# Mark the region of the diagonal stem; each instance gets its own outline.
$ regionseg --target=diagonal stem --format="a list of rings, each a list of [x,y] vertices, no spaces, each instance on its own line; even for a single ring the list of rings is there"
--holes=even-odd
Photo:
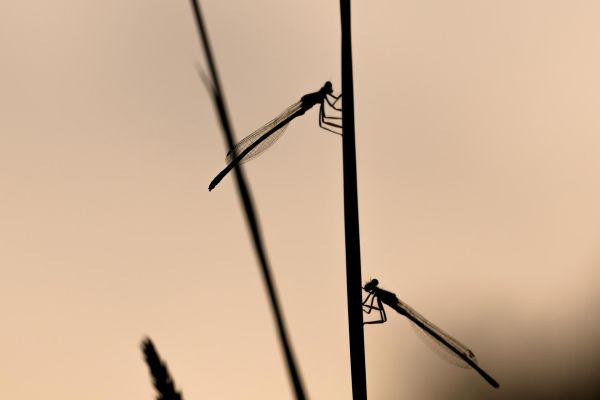
[[[258,222],[249,189],[240,167],[236,166],[234,170],[239,195],[245,210],[247,221],[253,242],[276,322],[277,330],[287,364],[289,374],[297,400],[306,400],[304,389],[288,337],[283,316],[272,277]],[[228,149],[232,149],[234,145],[233,135],[225,103],[224,96],[221,86],[206,29],[203,20],[198,0],[190,0],[200,37],[208,64],[214,90],[211,94],[217,111]]]

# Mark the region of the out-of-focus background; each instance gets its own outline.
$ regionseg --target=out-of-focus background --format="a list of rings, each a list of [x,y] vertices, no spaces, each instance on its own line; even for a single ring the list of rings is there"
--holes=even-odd
[[[209,194],[207,184],[224,165],[225,148],[211,101],[196,69],[206,69],[188,1],[3,1],[0,6],[0,355],[0,397],[18,399],[151,399],[154,393],[138,346],[144,335],[151,335],[186,399],[284,399],[292,397],[274,326],[232,177]],[[365,327],[369,395],[374,399],[536,399],[597,398],[600,363],[598,301],[600,250],[600,113],[599,3],[592,1],[386,1],[353,1],[353,23],[357,140],[363,279],[373,278],[473,349],[485,369],[501,383],[501,390],[493,390],[474,372],[453,367],[426,348],[404,318],[390,313],[387,325]],[[293,123],[282,140],[247,169],[291,337],[309,395],[316,400],[351,398],[347,334],[340,138],[319,129],[315,109]],[[340,87],[339,6],[337,1],[305,0],[212,1],[202,2],[237,137],[241,138],[328,79]]]

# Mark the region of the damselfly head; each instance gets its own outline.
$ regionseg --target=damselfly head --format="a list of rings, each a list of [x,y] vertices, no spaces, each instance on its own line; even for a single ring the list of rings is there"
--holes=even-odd
[[[374,289],[378,286],[378,281],[377,279],[373,279],[366,284],[365,283],[364,290],[368,291],[372,291]]]
[[[332,84],[330,81],[327,81],[322,88],[321,91],[322,92],[326,94],[331,94],[333,93]]]

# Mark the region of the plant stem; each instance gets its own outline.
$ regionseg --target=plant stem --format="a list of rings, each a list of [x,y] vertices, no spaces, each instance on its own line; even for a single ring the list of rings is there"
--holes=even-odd
[[[255,250],[261,269],[262,275],[268,294],[275,319],[278,333],[288,367],[288,371],[297,400],[302,400],[306,399],[301,379],[288,337],[282,312],[279,303],[262,239],[258,220],[255,213],[251,195],[240,166],[236,166],[234,170],[239,194],[245,210],[247,222],[250,230]],[[198,0],[191,0],[195,18],[201,40],[210,71],[211,80],[213,85],[211,94],[217,110],[228,149],[232,149],[234,145],[233,134],[226,107],[224,97],[207,33],[203,20]]]
[[[350,0],[340,0],[341,26],[342,87],[343,99],[342,115],[343,137],[343,164],[345,232],[347,295],[352,389],[353,400],[366,400],[367,396],[362,305],[362,291],[358,205],[356,162],[354,114],[353,81],[351,35],[351,23]]]

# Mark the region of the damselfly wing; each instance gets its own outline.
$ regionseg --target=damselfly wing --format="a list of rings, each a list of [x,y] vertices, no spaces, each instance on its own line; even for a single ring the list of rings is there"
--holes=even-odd
[[[409,318],[411,325],[423,342],[437,354],[447,361],[461,368],[470,368],[469,364],[465,361],[453,351],[415,323],[413,319]],[[477,359],[473,351],[455,338],[434,324],[407,304],[399,300],[397,305],[415,319],[420,321],[432,331],[437,333],[441,337],[475,363],[477,363]]]
[[[227,164],[233,162],[236,156],[243,153],[247,149],[253,146],[258,140],[291,115],[300,110],[301,102],[297,102],[291,106],[275,118],[240,141],[227,153],[226,158]],[[289,123],[282,126],[253,148],[237,163],[241,164],[245,163],[259,156],[276,142],[283,134],[289,126]]]

